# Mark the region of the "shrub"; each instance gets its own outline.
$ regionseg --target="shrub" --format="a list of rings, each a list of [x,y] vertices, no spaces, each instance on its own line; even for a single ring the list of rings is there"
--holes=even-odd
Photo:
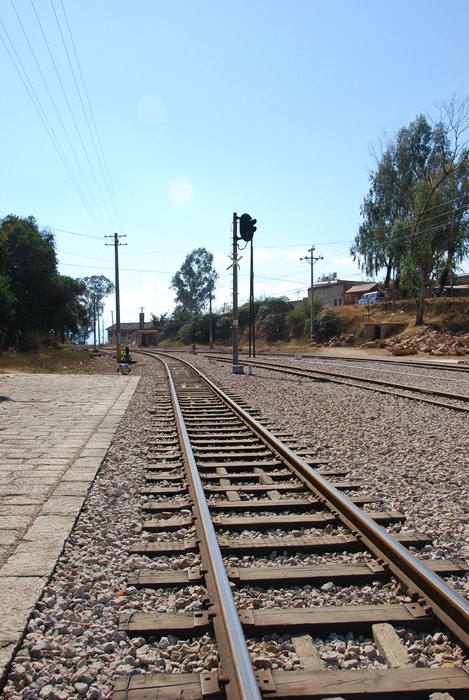
[[[327,310],[317,318],[314,328],[315,332],[315,336],[321,343],[329,340],[334,336],[338,335],[341,331],[341,319],[333,310]]]
[[[271,341],[284,340],[286,333],[285,315],[278,313],[272,313],[264,316],[260,322],[259,325],[261,332],[265,335],[266,340]]]
[[[305,323],[308,321],[310,313],[310,306],[304,301],[302,304],[287,313],[286,318],[286,325],[290,334],[295,337],[299,337],[303,335],[305,331]]]
[[[217,340],[229,340],[231,332],[231,316],[221,316],[216,319],[215,327],[215,331],[214,335]]]
[[[271,297],[263,300],[260,305],[258,311],[259,329],[265,335],[266,340],[271,341],[281,340],[285,339],[286,333],[286,314],[291,311],[292,307],[288,300],[284,297],[275,298]]]

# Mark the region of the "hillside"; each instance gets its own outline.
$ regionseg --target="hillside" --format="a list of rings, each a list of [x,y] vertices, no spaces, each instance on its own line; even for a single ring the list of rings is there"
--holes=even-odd
[[[259,332],[256,336],[256,349],[260,352],[274,348],[279,351],[304,352],[312,348],[359,348],[364,351],[373,349],[381,354],[408,355],[455,356],[469,359],[469,298],[445,298],[443,299],[429,299],[426,304],[425,325],[415,327],[415,300],[409,300],[394,302],[384,302],[367,307],[354,305],[333,309],[342,320],[342,332],[326,343],[310,343],[308,338],[291,339],[287,342],[267,343]],[[387,324],[383,334],[390,333],[387,337],[376,340],[366,340],[366,324]],[[247,334],[243,331],[240,341],[244,350],[248,344]]]
[[[369,309],[354,307],[361,327],[362,345],[387,349],[392,355],[428,354],[430,355],[469,356],[469,299],[461,298],[428,299],[426,305],[424,326],[415,327],[415,301],[386,302],[375,305]],[[366,323],[399,324],[390,336],[380,340],[366,341],[362,336]]]

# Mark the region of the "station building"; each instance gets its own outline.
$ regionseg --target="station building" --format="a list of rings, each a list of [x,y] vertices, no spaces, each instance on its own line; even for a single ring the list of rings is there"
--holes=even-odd
[[[158,346],[159,335],[159,331],[155,329],[153,323],[144,321],[144,314],[140,313],[139,322],[127,323],[120,323],[121,346],[127,345],[141,348],[154,347]],[[116,344],[116,323],[107,328],[108,344]]]

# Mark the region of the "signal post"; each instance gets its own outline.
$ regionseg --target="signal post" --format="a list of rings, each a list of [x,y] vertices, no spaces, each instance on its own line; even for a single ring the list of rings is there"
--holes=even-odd
[[[238,315],[238,242],[239,238],[243,239],[247,242],[251,241],[255,231],[257,221],[247,214],[243,214],[239,218],[236,212],[233,215],[233,236],[232,259],[233,279],[233,300],[232,323],[232,373],[243,374],[243,365],[239,365],[239,350],[238,345],[239,335],[238,330],[239,326]],[[240,237],[238,238],[238,219],[240,224]]]

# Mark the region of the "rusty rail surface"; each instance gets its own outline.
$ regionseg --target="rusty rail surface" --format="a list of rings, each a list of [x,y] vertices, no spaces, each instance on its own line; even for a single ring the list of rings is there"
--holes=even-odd
[[[226,697],[235,700],[260,700],[261,696],[247,647],[244,634],[233,598],[229,581],[206,500],[203,488],[170,370],[167,364],[163,361],[166,370],[182,448],[188,469],[191,495],[193,499],[195,512],[195,526],[200,542],[200,547],[203,566],[206,570],[206,584],[212,603],[213,623],[216,635],[221,665],[229,681],[225,686]]]
[[[444,403],[426,397],[433,396],[469,404],[469,396],[455,394],[448,392],[393,383],[384,380],[353,376],[330,371],[313,368],[300,369],[278,363],[272,363],[260,360],[248,359],[245,364],[252,366],[311,379],[317,375],[327,377],[329,381],[396,396],[412,400],[416,400],[434,405],[464,412],[469,412],[469,407]],[[231,358],[213,356],[218,362],[231,363]],[[415,392],[416,396],[403,393],[404,391]],[[363,386],[368,384],[372,386]]]
[[[469,688],[469,676],[461,669],[418,668],[345,670],[285,671],[254,671],[244,634],[260,635],[277,631],[281,634],[290,629],[326,631],[345,623],[352,632],[374,622],[389,621],[406,626],[434,624],[435,617],[465,646],[469,646],[469,605],[436,574],[449,570],[444,561],[428,562],[428,569],[400,543],[413,543],[412,536],[390,536],[377,522],[393,522],[393,513],[364,513],[356,504],[374,500],[346,497],[339,488],[355,488],[354,483],[344,482],[336,487],[311,466],[315,461],[299,455],[263,425],[252,410],[246,410],[187,361],[168,353],[147,353],[165,365],[171,392],[171,400],[189,483],[189,499],[185,506],[167,501],[147,505],[148,512],[175,511],[182,508],[192,508],[196,539],[180,541],[174,550],[175,540],[145,544],[132,550],[150,555],[200,550],[202,569],[196,576],[205,581],[209,602],[207,611],[200,612],[201,624],[214,630],[219,653],[220,671],[202,674],[197,682],[188,674],[153,674],[131,677],[114,693],[115,700],[139,700],[184,698],[198,700],[207,697],[249,700],[257,698],[322,698],[343,693],[346,698],[422,698],[433,690],[445,690],[462,699]],[[375,556],[373,566],[338,566],[290,567],[290,571],[254,567],[225,570],[223,552],[262,552],[269,541],[217,537],[214,526],[237,530],[243,518],[224,518],[225,509],[249,511],[254,514],[243,520],[254,530],[272,527],[273,519],[267,514],[255,515],[260,510],[287,510],[293,514],[276,517],[279,528],[301,522],[307,527],[324,527],[329,521],[345,526],[351,535],[312,538],[314,551],[337,551],[329,547],[350,548],[360,543]],[[412,604],[373,606],[359,605],[316,608],[289,608],[236,610],[231,587],[240,583],[265,585],[267,581],[301,586],[303,576],[311,582],[324,580],[353,581],[388,578],[389,572],[403,582],[413,600]],[[283,490],[283,468],[288,468],[296,481],[290,485],[289,491],[298,490],[298,480],[330,514],[305,511],[304,506],[314,503],[302,497],[274,500],[241,500],[239,495],[208,506],[206,492],[215,494],[221,491],[249,489],[249,493]],[[239,468],[235,449],[229,447],[236,431],[242,432],[235,420],[218,418],[220,410],[209,405],[208,391],[241,421],[243,436],[241,450],[246,463],[254,453],[253,464],[267,470],[272,463],[272,481],[246,485],[248,473]],[[193,622],[188,614],[162,616],[149,614],[138,624],[128,619],[122,626],[135,634],[168,633],[172,629],[191,633]],[[135,578],[134,585],[183,585],[188,572],[171,571],[165,578],[166,584],[149,572]],[[177,390],[167,362],[163,357],[186,368],[199,382],[195,400],[189,397],[191,380],[186,377]],[[225,486],[212,485],[216,480],[211,460],[218,460],[218,455],[204,460],[203,455],[212,451],[223,453],[221,465],[227,477]],[[154,491],[168,496],[184,493],[181,487],[171,485],[180,478],[164,472],[165,484]],[[308,551],[308,542],[289,537],[279,539],[278,547],[293,551]],[[147,524],[150,529],[165,531],[165,521]],[[201,421],[214,426],[219,419],[225,427],[204,427]],[[283,464],[280,475],[274,474],[279,462]],[[215,508],[221,515],[211,515],[209,507]],[[256,451],[264,450],[261,456],[255,458]],[[294,515],[303,506],[303,515]],[[199,467],[206,483],[202,483]]]
[[[448,586],[443,580],[428,569],[414,556],[387,533],[344,495],[334,487],[259,422],[237,404],[217,386],[206,377],[195,367],[185,360],[177,359],[191,368],[221,399],[228,406],[266,442],[279,454],[283,456],[314,488],[317,492],[352,531],[357,531],[377,557],[387,563],[395,575],[406,583],[408,587],[426,600],[426,604],[431,607],[434,614],[461,642],[464,646],[469,647],[469,603]]]

